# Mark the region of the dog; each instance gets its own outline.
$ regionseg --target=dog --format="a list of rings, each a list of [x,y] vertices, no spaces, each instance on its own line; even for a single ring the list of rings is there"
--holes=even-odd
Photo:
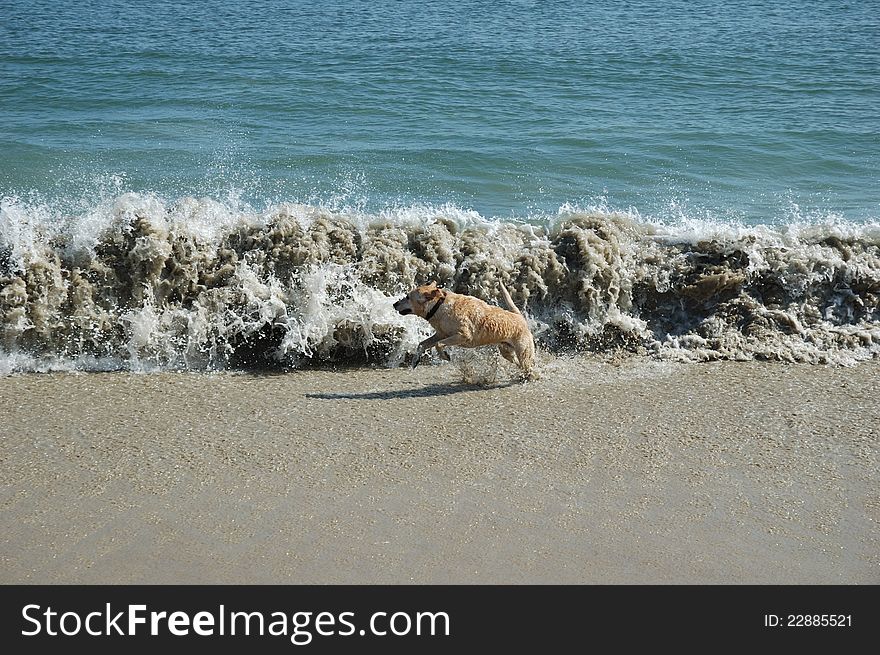
[[[469,348],[497,344],[501,355],[521,369],[524,379],[535,379],[535,351],[534,340],[524,317],[514,304],[505,286],[500,282],[501,293],[506,309],[490,305],[475,297],[455,293],[441,288],[434,282],[416,288],[393,305],[394,309],[402,315],[414,314],[428,321],[437,333],[420,343],[411,367],[416,367],[425,351],[434,346],[443,359],[450,360],[444,349],[448,346],[458,346]]]

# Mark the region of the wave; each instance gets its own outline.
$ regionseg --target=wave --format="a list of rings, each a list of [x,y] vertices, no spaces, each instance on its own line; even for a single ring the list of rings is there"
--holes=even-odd
[[[400,365],[431,330],[423,320],[396,315],[391,302],[414,285],[429,281],[494,302],[502,280],[528,316],[540,350],[551,353],[625,351],[660,358],[692,361],[766,359],[799,362],[848,364],[880,354],[880,225],[837,222],[775,226],[742,226],[692,220],[664,226],[631,213],[563,207],[557,215],[521,220],[488,219],[454,207],[410,207],[373,214],[294,204],[275,205],[261,211],[204,198],[183,198],[169,203],[153,195],[127,193],[72,215],[44,204],[6,196],[0,208],[0,371],[69,369],[202,370],[303,366],[316,363]]]

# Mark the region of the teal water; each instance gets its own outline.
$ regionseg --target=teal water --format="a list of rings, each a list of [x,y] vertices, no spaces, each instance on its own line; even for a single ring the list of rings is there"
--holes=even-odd
[[[661,220],[684,216],[756,223],[777,223],[832,216],[862,222],[880,217],[880,3],[871,1],[764,2],[718,1],[671,2],[477,2],[464,0],[301,2],[293,0],[109,1],[0,1],[0,197],[32,197],[59,207],[87,203],[97,195],[137,190],[172,199],[188,195],[241,199],[257,207],[288,201],[376,210],[392,206],[451,204],[489,216],[527,216],[555,211],[564,205],[630,210]]]

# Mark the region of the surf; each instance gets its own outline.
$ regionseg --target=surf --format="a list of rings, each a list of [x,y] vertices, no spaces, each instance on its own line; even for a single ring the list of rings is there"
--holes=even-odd
[[[834,220],[773,225],[739,225],[692,218],[671,224],[653,221],[634,212],[563,206],[558,212],[519,219],[492,218],[452,205],[415,205],[374,212],[291,203],[269,204],[260,209],[218,199],[186,197],[168,200],[151,193],[124,193],[75,211],[9,196],[0,200],[0,358],[3,372],[42,370],[236,370],[268,367],[291,368],[326,364],[399,366],[429,331],[425,322],[393,312],[393,299],[412,286],[432,280],[449,289],[498,303],[500,281],[526,314],[540,350],[551,355],[574,353],[624,353],[665,360],[693,361],[766,359],[793,362],[851,364],[880,354],[880,223]]]

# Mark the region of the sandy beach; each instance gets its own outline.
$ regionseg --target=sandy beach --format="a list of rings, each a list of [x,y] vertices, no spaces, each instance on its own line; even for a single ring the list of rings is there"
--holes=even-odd
[[[880,363],[872,362],[849,368],[765,363],[672,364],[634,358],[615,365],[588,358],[545,361],[542,381],[526,384],[500,382],[486,387],[462,383],[459,369],[449,364],[406,369],[311,370],[269,375],[173,373],[20,374],[0,378],[2,489],[0,583],[880,583],[880,472],[878,466]]]

